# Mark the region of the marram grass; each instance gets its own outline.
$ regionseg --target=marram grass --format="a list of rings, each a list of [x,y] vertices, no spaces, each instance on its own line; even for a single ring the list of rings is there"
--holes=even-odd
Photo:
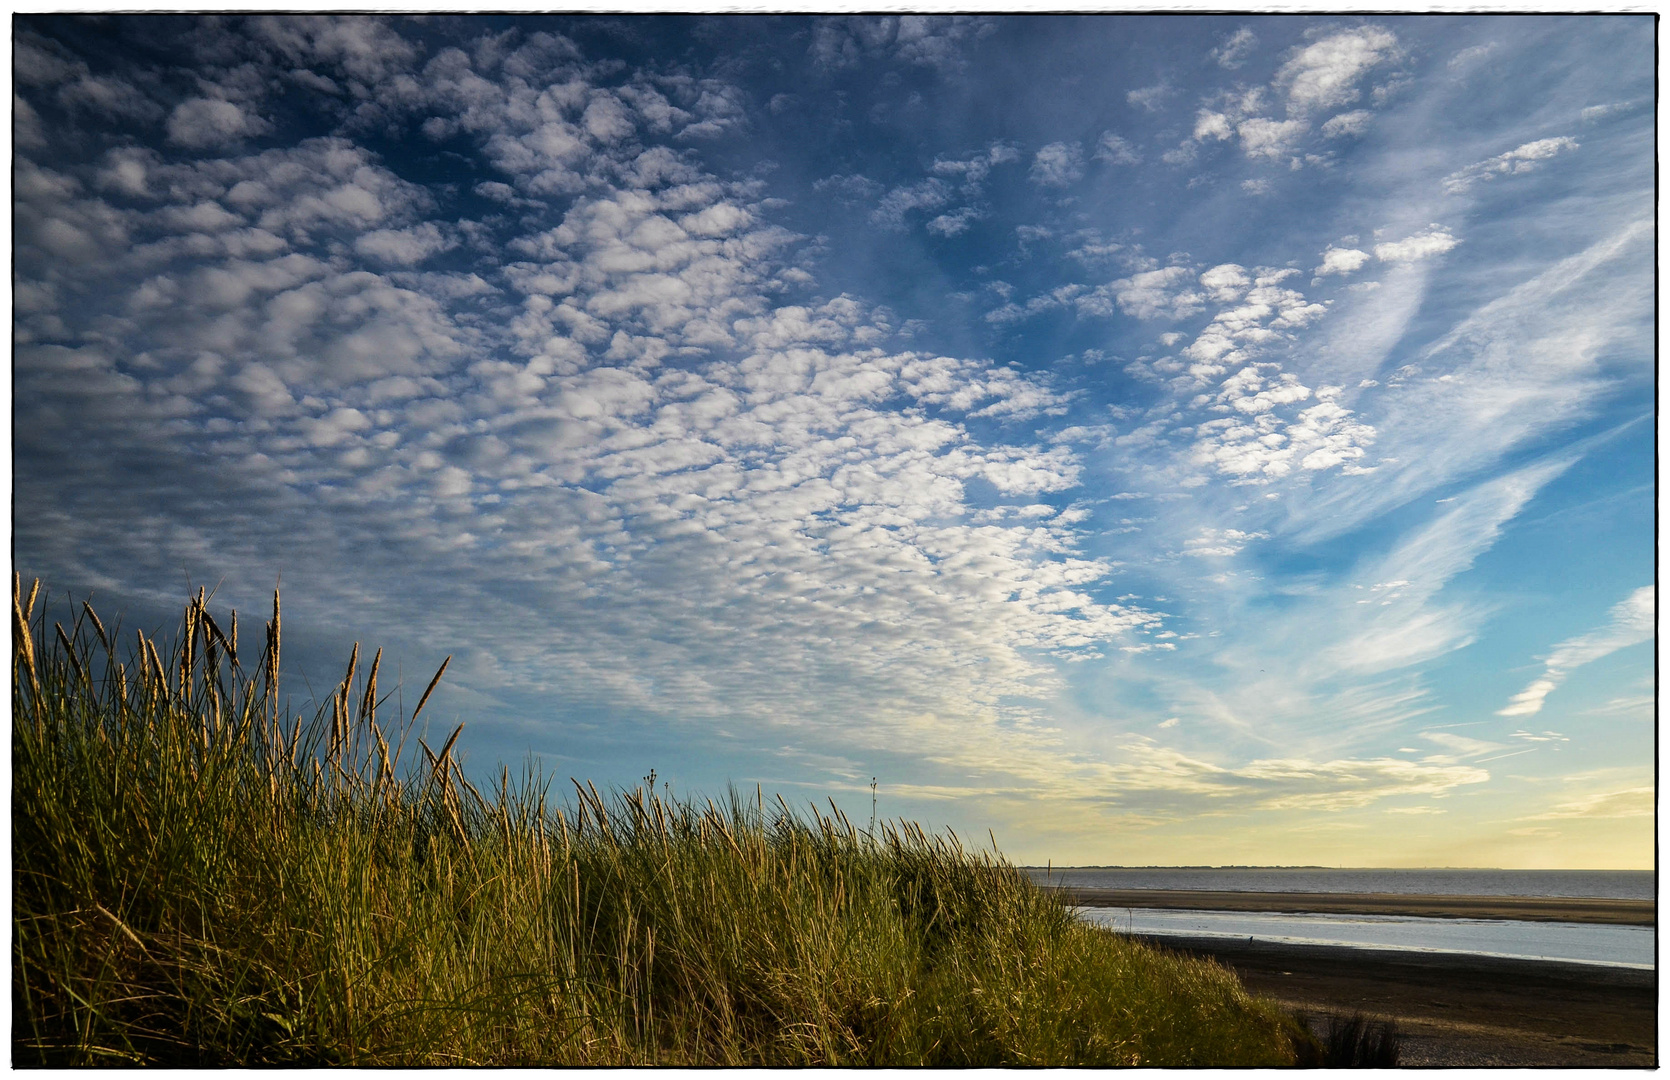
[[[906,823],[861,832],[838,812],[797,814],[756,797],[695,805],[640,790],[606,795],[584,785],[558,807],[543,779],[531,773],[483,794],[457,768],[452,737],[437,751],[411,735],[413,716],[384,728],[375,659],[362,673],[357,646],[340,685],[309,721],[278,709],[279,603],[261,634],[238,645],[236,616],[217,622],[200,592],[168,647],[138,635],[124,643],[84,604],[67,631],[35,610],[38,587],[13,590],[14,1065],[1088,1065],[1270,1065],[1291,1063],[1310,1040],[1274,1004],[1253,998],[1221,967],[1152,950],[1082,923],[1007,863]]]

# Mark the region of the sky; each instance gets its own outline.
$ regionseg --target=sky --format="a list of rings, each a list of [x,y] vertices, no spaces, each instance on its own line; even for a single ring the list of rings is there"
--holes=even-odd
[[[329,692],[354,641],[384,648],[407,710],[444,656],[454,660],[420,723],[452,729],[477,776],[525,768],[629,789],[651,773],[676,796],[722,796],[729,785],[849,814],[912,819],[1031,864],[1652,867],[1654,855],[1655,26],[1651,17],[352,17],[42,16],[14,18],[13,540],[16,569],[135,628],[167,628],[199,585],[254,626],[282,586],[286,684],[298,709]]]

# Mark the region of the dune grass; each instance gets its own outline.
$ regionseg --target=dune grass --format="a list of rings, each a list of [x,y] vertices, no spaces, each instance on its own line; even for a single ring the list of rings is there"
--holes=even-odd
[[[363,665],[357,648],[336,691],[305,720],[279,708],[280,607],[240,653],[236,615],[216,621],[199,592],[167,648],[139,634],[125,644],[84,603],[64,630],[19,582],[14,589],[13,850],[14,854],[13,1059],[16,1065],[1194,1065],[1284,1065],[1315,1042],[1273,1004],[1249,996],[1227,970],[1144,947],[1083,923],[1001,859],[906,823],[859,831],[832,806],[828,814],[735,794],[720,804],[677,801],[644,789],[606,794],[579,784],[559,805],[547,781],[529,770],[482,793],[458,769],[453,736],[436,751],[414,735],[418,709],[385,725],[376,658]]]
[[[1320,1063],[1333,1066],[1388,1068],[1400,1063],[1403,1035],[1395,1018],[1369,1016],[1359,1010],[1348,1013],[1336,1011],[1312,1017],[1302,1012],[1296,1016],[1297,1020],[1313,1031],[1320,1045]]]

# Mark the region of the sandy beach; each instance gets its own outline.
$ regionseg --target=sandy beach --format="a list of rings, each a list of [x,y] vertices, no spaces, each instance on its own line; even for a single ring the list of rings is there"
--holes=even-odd
[[[1655,925],[1656,901],[1597,898],[1467,896],[1427,894],[1344,894],[1339,893],[1105,889],[1061,887],[1060,891],[1074,904],[1083,906],[1222,911],[1400,915],[1424,917],[1498,919],[1632,925]]]
[[[1156,946],[1210,957],[1235,970],[1251,991],[1275,998],[1294,1010],[1360,1012],[1397,1019],[1404,1038],[1401,1064],[1409,1066],[1474,1066],[1636,1067],[1656,1065],[1656,971],[1448,954],[1431,954],[1166,936],[1148,939]]]
[[[1153,945],[1210,957],[1235,970],[1251,991],[1275,998],[1296,1011],[1364,1013],[1396,1019],[1404,1035],[1402,1064],[1411,1066],[1636,1067],[1657,1065],[1657,971],[1446,953],[1428,953],[1167,935],[1148,938]],[[1085,906],[1217,911],[1369,914],[1654,926],[1655,901],[1590,898],[1088,889],[1062,889],[1071,903]]]

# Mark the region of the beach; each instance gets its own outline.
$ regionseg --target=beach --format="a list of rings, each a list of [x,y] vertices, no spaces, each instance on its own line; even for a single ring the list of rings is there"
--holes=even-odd
[[[1363,1013],[1396,1019],[1403,1036],[1402,1064],[1413,1066],[1635,1067],[1656,1065],[1657,978],[1654,970],[1440,952],[1421,952],[1169,935],[1147,937],[1157,947],[1213,958],[1236,971],[1250,991],[1274,998],[1295,1011]],[[1654,925],[1654,901],[1593,898],[1063,888],[1071,903],[1089,907],[1236,912],[1292,912],[1562,922],[1638,926]]]
[[[1363,1013],[1396,1019],[1404,1036],[1401,1064],[1408,1066],[1639,1067],[1656,1065],[1656,971],[1475,956],[1165,936],[1147,939],[1154,946],[1211,958],[1236,971],[1250,991],[1276,999],[1294,1011]]]

